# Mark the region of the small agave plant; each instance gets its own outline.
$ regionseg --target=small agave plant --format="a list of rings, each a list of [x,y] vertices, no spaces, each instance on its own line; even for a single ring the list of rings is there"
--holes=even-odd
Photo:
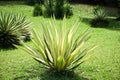
[[[90,58],[90,56],[88,57],[86,57],[86,54],[93,50],[95,47],[95,46],[89,49],[86,49],[82,48],[85,43],[88,39],[89,37],[89,33],[85,31],[82,35],[76,35],[76,33],[78,29],[79,24],[79,20],[77,20],[69,30],[66,25],[65,19],[63,19],[63,22],[61,27],[60,28],[62,29],[58,29],[58,25],[56,24],[56,20],[54,19],[50,21],[48,27],[46,24],[42,24],[43,32],[42,36],[41,36],[34,30],[33,29],[33,34],[34,38],[32,40],[34,47],[30,47],[30,46],[24,44],[25,47],[19,47],[21,48],[31,55],[34,59],[38,61],[46,67],[46,68],[54,70],[58,72],[72,70],[76,68],[84,62]]]
[[[94,18],[91,22],[92,26],[95,27],[105,27],[109,25],[109,21],[107,20],[107,16],[108,12],[103,8],[105,7],[96,6],[98,7],[95,7],[93,11],[94,17]]]

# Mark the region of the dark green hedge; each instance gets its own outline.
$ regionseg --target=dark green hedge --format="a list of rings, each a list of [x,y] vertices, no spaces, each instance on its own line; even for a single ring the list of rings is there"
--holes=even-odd
[[[10,2],[14,1],[17,2],[15,1],[24,2],[29,5],[31,5],[39,4],[43,3],[44,0],[0,0],[0,1],[4,2],[7,1],[5,2],[9,1],[8,2],[12,1]]]
[[[28,1],[26,0],[0,0],[1,1]]]

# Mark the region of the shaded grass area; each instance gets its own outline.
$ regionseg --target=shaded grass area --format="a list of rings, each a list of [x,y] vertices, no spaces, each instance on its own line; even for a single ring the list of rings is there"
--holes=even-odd
[[[79,30],[76,34],[79,34],[89,28],[91,32],[91,36],[92,35],[90,39],[87,43],[85,47],[89,47],[97,44],[99,47],[95,49],[92,53],[93,54],[93,58],[87,62],[83,64],[78,68],[75,71],[75,73],[71,72],[70,73],[58,74],[50,71],[46,71],[41,64],[40,64],[33,59],[32,60],[31,56],[19,49],[9,50],[2,50],[1,48],[0,55],[0,80],[118,80],[120,79],[119,74],[120,76],[120,39],[119,22],[117,22],[114,20],[110,20],[110,25],[104,28],[96,28],[90,27],[89,21],[90,21],[93,16],[91,14],[93,6],[81,5],[73,5],[74,15],[69,19],[67,19],[67,25],[69,26],[73,24],[75,20],[76,19],[82,17],[82,21],[80,25]],[[32,23],[32,28],[36,29],[39,33],[43,33],[42,32],[40,25],[40,22],[43,22],[43,18],[46,23],[49,19],[50,20],[49,18],[37,17],[32,17],[32,12],[33,8],[32,6],[20,5],[4,5],[0,6],[0,11],[4,11],[8,12],[19,13],[26,15],[30,20]],[[57,20],[57,23],[60,24],[61,20]],[[32,45],[31,42],[29,42],[25,44]]]
[[[82,22],[83,22],[91,26],[91,27],[98,28],[103,28],[111,30],[115,30],[120,31],[120,22],[114,19],[109,19],[108,17],[107,21],[109,22],[108,25],[109,26],[107,26],[103,24],[104,25],[101,24],[96,27],[95,27],[91,25],[91,21],[94,19],[90,18],[84,18],[86,17],[82,18]]]
[[[22,76],[14,78],[14,80],[24,80],[25,78],[25,80],[29,79],[38,80],[47,80],[45,79],[50,80],[89,80],[87,78],[80,76],[77,74],[73,72],[68,72],[61,74],[55,73],[57,72],[47,71],[43,69],[43,71],[40,71],[40,67],[39,69],[35,69],[30,71],[31,70],[27,71],[26,72],[30,75],[28,76],[24,75],[26,76]],[[39,70],[39,71],[38,72],[38,70]],[[48,73],[49,73],[49,74],[48,75]]]

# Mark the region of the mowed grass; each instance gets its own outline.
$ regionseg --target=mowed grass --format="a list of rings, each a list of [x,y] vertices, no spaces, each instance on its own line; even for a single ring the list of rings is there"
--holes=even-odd
[[[120,80],[120,28],[120,23],[115,21],[111,21],[109,26],[105,28],[92,28],[88,22],[92,17],[93,17],[91,13],[93,8],[92,6],[84,5],[73,5],[73,7],[74,15],[69,19],[67,19],[67,24],[68,28],[74,23],[76,19],[80,18],[80,20],[83,20],[79,22],[82,24],[80,24],[78,32],[75,34],[79,34],[89,28],[89,29],[91,32],[91,37],[86,44],[85,48],[86,47],[89,47],[93,45],[98,45],[98,47],[92,52],[91,53],[93,54],[93,58],[87,62],[85,63],[84,63],[75,70],[75,74],[70,74],[56,75],[56,74],[45,70],[42,65],[37,62],[28,54],[20,49],[9,50],[5,50],[1,49],[0,54],[0,80]],[[6,5],[1,5],[0,7],[0,11],[4,11],[8,12],[19,13],[27,16],[32,23],[32,29],[35,29],[41,33],[43,33],[42,32],[40,24],[44,20],[48,26],[47,21],[51,19],[47,18],[39,17],[33,17],[32,15],[33,7],[31,6],[23,5],[11,4],[13,5],[8,4]],[[59,24],[60,24],[61,20],[57,20],[58,24],[58,27],[60,27]],[[28,45],[32,45],[31,42],[27,42],[26,44]],[[113,9],[112,9],[110,10],[115,10]]]

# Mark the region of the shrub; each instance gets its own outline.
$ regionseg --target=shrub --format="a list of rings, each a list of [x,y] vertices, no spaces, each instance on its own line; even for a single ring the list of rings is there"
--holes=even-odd
[[[26,0],[26,3],[29,5],[34,5],[35,4],[34,0]]]
[[[43,4],[43,0],[26,0],[26,3],[29,5],[42,4]]]
[[[44,0],[44,5],[42,5],[42,10],[41,8],[42,12],[42,15],[45,17],[51,17],[52,16],[53,17],[54,16],[58,19],[63,19],[64,15],[66,15],[66,17],[70,17],[73,13],[72,12],[72,8],[69,3],[64,0]]]
[[[94,18],[91,22],[91,25],[94,27],[103,27],[108,26],[109,23],[106,18],[107,17],[107,13],[102,7],[98,6],[94,8],[93,13],[95,17]]]
[[[34,10],[33,15],[36,16],[41,16],[42,14],[42,6],[38,4],[37,3],[34,7]]]
[[[30,35],[29,30],[28,28],[30,23],[26,20],[26,17],[21,15],[15,14],[10,13],[0,12],[0,47],[6,48],[10,48],[15,47],[14,44],[19,45],[21,41],[25,41],[29,39],[30,39]]]
[[[72,28],[68,29],[67,30],[65,20],[64,18],[63,23],[59,31],[58,29],[55,20],[50,21],[49,25],[43,24],[42,23],[43,32],[43,36],[40,36],[37,32],[33,30],[34,39],[32,41],[34,45],[34,48],[26,45],[24,43],[25,48],[21,47],[19,48],[21,48],[30,54],[34,59],[38,61],[46,67],[46,68],[60,72],[68,70],[72,70],[79,66],[80,65],[88,59],[91,57],[85,57],[87,53],[88,53],[96,47],[93,47],[89,49],[82,48],[85,43],[88,39],[89,37],[89,33],[87,32],[85,32],[81,35],[76,35],[76,31],[78,30],[79,22],[80,21],[76,21],[73,25]]]
[[[118,11],[118,16],[116,20],[119,21],[120,21],[120,8]]]
[[[64,0],[56,0],[55,5],[54,13],[55,17],[59,19],[64,17],[64,3],[65,5]]]
[[[65,3],[67,4],[64,4],[64,13],[66,16],[68,18],[73,15],[72,8],[69,3]]]
[[[44,17],[49,17],[53,16],[54,10],[54,0],[44,0],[44,6],[43,4],[44,8],[44,15],[43,13]]]

